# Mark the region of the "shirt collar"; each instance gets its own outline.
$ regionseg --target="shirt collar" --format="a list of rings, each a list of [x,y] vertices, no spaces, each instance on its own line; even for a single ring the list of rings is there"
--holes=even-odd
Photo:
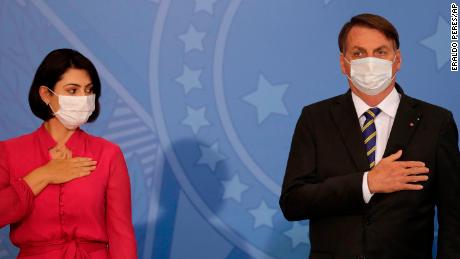
[[[55,140],[54,140],[46,129],[44,123],[37,129],[37,131],[38,137],[42,145],[48,150],[52,148],[57,144]]]
[[[396,88],[392,88],[394,89],[385,97],[385,99],[380,102],[376,107],[380,108],[382,112],[383,112],[392,118],[395,118],[398,106],[399,106],[400,100],[400,95],[397,91]],[[352,98],[358,118],[360,118],[368,109],[373,108],[365,103],[361,98],[354,93],[352,91]]]
[[[65,144],[67,148],[69,148],[72,152],[73,153],[78,150],[82,148],[83,148],[84,143],[83,139],[84,133],[80,128],[77,128],[73,134],[70,137]],[[45,127],[44,122],[37,130],[38,137],[43,146],[48,150],[56,146],[57,144]]]

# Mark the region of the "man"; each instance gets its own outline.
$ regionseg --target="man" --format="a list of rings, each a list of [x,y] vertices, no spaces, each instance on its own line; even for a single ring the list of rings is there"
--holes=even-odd
[[[460,258],[460,156],[458,148],[458,133],[452,114],[447,110],[407,96],[395,81],[402,59],[399,47],[399,36],[393,25],[383,17],[371,14],[362,14],[354,17],[344,25],[339,35],[340,61],[342,73],[347,76],[350,89],[347,93],[304,107],[294,132],[280,200],[281,209],[288,220],[310,220],[311,259],[320,258],[403,258],[407,259],[432,258],[432,246],[434,233],[434,212],[437,205],[439,226],[438,239],[438,258]]]

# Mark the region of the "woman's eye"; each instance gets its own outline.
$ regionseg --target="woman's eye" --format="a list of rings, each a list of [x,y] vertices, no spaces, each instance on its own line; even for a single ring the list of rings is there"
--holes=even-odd
[[[77,89],[70,89],[69,88],[68,93],[73,94],[75,94],[76,90]]]

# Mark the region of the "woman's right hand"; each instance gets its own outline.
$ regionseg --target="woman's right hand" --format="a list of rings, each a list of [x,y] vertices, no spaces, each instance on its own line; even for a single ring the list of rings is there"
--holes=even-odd
[[[97,162],[87,157],[63,158],[56,158],[52,155],[53,158],[46,164],[34,170],[22,179],[29,185],[35,196],[39,193],[49,184],[59,184],[68,182],[77,178],[83,177],[88,175],[95,170]]]
[[[86,176],[96,169],[97,162],[87,157],[74,157],[76,158],[60,159],[53,159],[43,166],[37,169],[43,174],[47,176],[47,180],[48,184],[58,184],[65,183],[80,177]]]

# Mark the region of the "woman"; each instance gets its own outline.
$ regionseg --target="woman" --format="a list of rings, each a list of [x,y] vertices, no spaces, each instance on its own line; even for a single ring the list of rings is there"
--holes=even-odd
[[[18,258],[42,259],[79,258],[120,258],[125,259],[136,258],[136,246],[131,216],[130,184],[126,165],[121,151],[118,146],[101,138],[90,135],[80,129],[79,125],[96,120],[99,113],[99,99],[101,92],[101,83],[94,65],[85,57],[77,51],[69,49],[57,49],[48,54],[38,68],[29,92],[29,102],[32,112],[45,122],[35,131],[26,135],[0,142],[0,227],[10,224],[10,236],[13,243],[20,248]]]

